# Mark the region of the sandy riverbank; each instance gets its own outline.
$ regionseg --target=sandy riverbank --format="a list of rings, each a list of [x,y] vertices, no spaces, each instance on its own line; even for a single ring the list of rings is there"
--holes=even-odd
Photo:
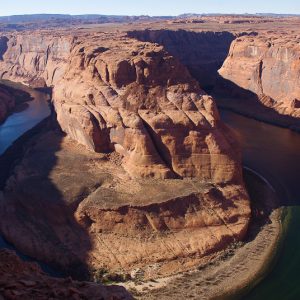
[[[123,284],[127,288],[132,291],[136,299],[170,299],[174,300],[179,299],[233,299],[238,298],[246,293],[265,276],[272,266],[276,258],[277,248],[279,247],[282,230],[281,222],[282,210],[278,205],[278,200],[274,191],[261,179],[249,171],[246,171],[245,178],[253,204],[254,217],[249,229],[248,237],[244,244],[237,244],[225,250],[210,258],[196,269],[189,272],[175,275],[171,277],[161,278],[146,282],[139,280]]]

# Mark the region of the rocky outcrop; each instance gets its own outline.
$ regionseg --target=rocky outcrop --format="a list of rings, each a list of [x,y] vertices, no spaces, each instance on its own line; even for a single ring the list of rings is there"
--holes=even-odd
[[[0,124],[5,121],[6,117],[11,113],[13,112],[16,107],[17,106],[22,104],[27,101],[31,100],[31,95],[26,92],[10,87],[0,84]]]
[[[43,300],[54,299],[86,299],[97,300],[101,299],[106,300],[113,299],[120,300],[133,299],[125,290],[124,288],[117,286],[104,286],[100,284],[73,281],[71,278],[61,279],[50,277],[43,273],[35,263],[23,262],[13,251],[1,249],[0,252],[0,292],[1,298],[9,300],[22,299],[26,300],[33,299],[39,299]]]
[[[241,183],[221,184],[203,182],[198,179],[153,179],[131,178],[122,166],[121,157],[115,152],[108,154],[100,154],[89,151],[83,146],[77,145],[66,137],[61,137],[51,131],[42,134],[28,145],[25,156],[15,169],[7,183],[4,193],[0,199],[0,226],[2,234],[22,252],[59,267],[77,277],[84,277],[87,266],[92,274],[96,275],[101,270],[125,275],[132,274],[137,270],[147,278],[155,278],[165,274],[171,274],[193,267],[206,256],[226,247],[230,242],[242,240],[247,230],[250,212],[248,197]]]
[[[214,28],[207,32],[195,28],[188,30],[145,30],[131,31],[127,34],[142,41],[154,42],[162,45],[183,63],[206,90],[218,95],[218,98],[236,98],[229,101],[221,99],[220,104],[242,112],[248,115],[247,111],[253,111],[252,116],[270,122],[274,122],[294,129],[299,128],[299,94],[298,79],[299,75],[298,60],[298,41],[299,37],[297,33],[287,32],[267,31],[252,25],[256,29],[247,28],[231,27],[229,31],[216,32]],[[266,23],[266,29],[275,19],[261,18],[246,18],[241,20],[237,17],[220,17],[216,18],[217,23],[224,23],[224,29],[229,24],[239,24],[246,23],[253,24]],[[213,18],[209,18],[209,22],[213,22]],[[284,22],[282,18],[279,22]]]
[[[69,55],[72,42],[72,37],[51,35],[41,32],[28,32],[24,34],[14,35],[8,35],[1,38],[1,40],[5,40],[5,47],[2,49],[0,41],[0,78],[24,83],[34,87],[38,87],[53,86],[57,81],[63,75]]]
[[[214,85],[218,75],[218,70],[222,65],[228,54],[229,49],[232,42],[235,38],[235,35],[229,32],[207,31],[199,31],[201,32],[185,30],[141,30],[128,32],[128,36],[135,38],[139,40],[157,43],[164,46],[167,51],[179,59],[189,70],[193,77],[197,79],[202,88],[208,89]]]
[[[233,42],[228,56],[219,72],[223,78],[228,79],[239,87],[250,91],[256,94],[264,105],[273,109],[281,114],[288,115],[298,118],[300,117],[299,101],[300,97],[299,77],[300,75],[299,36],[288,33],[284,35],[271,33],[261,33],[257,36],[246,36],[240,37]]]
[[[0,228],[5,237],[25,253],[57,265],[71,272],[83,273],[84,267],[95,273],[102,269],[120,273],[134,273],[137,269],[146,277],[155,277],[184,270],[196,265],[204,257],[226,247],[229,243],[243,239],[249,225],[250,209],[248,197],[243,185],[238,148],[230,131],[220,120],[214,100],[203,91],[180,61],[168,53],[163,46],[130,38],[126,35],[114,33],[82,34],[72,38],[67,35],[66,40],[50,33],[42,33],[39,41],[37,33],[26,43],[25,35],[15,36],[9,42],[0,69],[5,68],[4,77],[33,84],[41,83],[53,86],[53,100],[59,124],[68,137],[63,137],[53,132],[44,133],[29,144],[22,159],[12,172],[0,202]]]
[[[232,140],[220,120],[214,101],[199,88],[198,84],[178,60],[166,53],[163,47],[121,38],[114,44],[109,37],[93,43],[80,42],[72,49],[70,64],[64,76],[55,86],[53,95],[59,123],[64,131],[71,137],[91,149],[100,152],[116,151],[124,157],[123,163],[126,170],[134,177],[172,178],[177,177],[195,177],[216,182],[231,181],[241,176],[236,159],[236,150],[231,146]]]

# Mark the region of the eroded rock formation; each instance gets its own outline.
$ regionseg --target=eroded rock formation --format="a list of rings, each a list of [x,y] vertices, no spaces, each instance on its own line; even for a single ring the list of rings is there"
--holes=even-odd
[[[197,79],[203,88],[209,88],[214,85],[218,74],[217,72],[222,65],[228,54],[229,49],[232,42],[236,37],[233,33],[219,31],[202,31],[198,32],[189,30],[136,30],[127,33],[129,36],[142,41],[157,43],[164,46],[166,50],[179,59],[189,70],[193,77]]]
[[[271,32],[269,33],[261,33],[256,36],[243,36],[238,38],[232,43],[229,54],[222,67],[219,72],[222,76],[242,88],[254,92],[259,98],[264,105],[273,109],[281,114],[288,115],[299,118],[300,116],[300,88],[299,84],[300,72],[299,35],[290,33],[283,34]]]
[[[52,132],[48,132],[35,139],[27,150],[24,159],[15,169],[7,184],[6,189],[0,203],[0,228],[5,237],[25,253],[61,267],[75,275],[84,275],[86,263],[93,272],[102,269],[125,274],[139,268],[149,277],[156,277],[160,274],[168,274],[182,270],[196,264],[205,256],[225,247],[228,243],[242,239],[246,232],[250,214],[247,194],[239,182],[227,184],[203,182],[198,179],[133,179],[122,167],[121,156],[114,152],[107,154],[99,154],[88,151],[85,147],[74,144],[70,139],[57,136]]]
[[[204,93],[179,61],[165,52],[164,48],[148,43],[141,43],[134,40],[120,39],[114,44],[110,37],[101,40],[102,48],[97,40],[92,43],[79,42],[73,49],[69,66],[64,76],[54,88],[54,101],[60,125],[69,136],[90,148],[99,152],[116,151],[124,157],[123,164],[126,170],[134,177],[170,178],[175,177],[195,177],[216,182],[231,181],[240,176],[235,158],[236,153],[231,145],[232,140],[220,120],[213,99]]]
[[[254,27],[243,30],[243,26],[228,26],[229,31],[220,31],[229,24],[240,24],[240,19],[232,18],[215,17],[218,22],[225,23],[222,27],[207,32],[204,24],[205,29],[196,28],[184,30],[148,30],[150,29],[130,31],[128,35],[143,41],[155,42],[164,45],[168,51],[180,59],[205,90],[210,91],[222,98],[221,104],[244,113],[250,110],[251,116],[293,128],[299,128],[299,90],[298,83],[299,79],[298,52],[299,35],[297,31],[264,30],[253,24],[265,23],[266,29],[271,24],[284,22],[284,19],[277,20],[265,18],[244,18],[250,24]],[[209,22],[213,22],[213,18],[208,18]]]
[[[5,40],[5,47],[2,48],[0,43],[0,77],[3,79],[7,79],[28,84],[33,87],[38,87],[53,86],[57,81],[63,75],[65,67],[69,57],[72,41],[72,37],[65,36],[51,35],[37,31],[35,32],[28,32],[24,34],[14,35],[8,35],[1,38],[1,40]]]
[[[23,159],[12,173],[0,202],[0,228],[5,237],[25,253],[74,271],[75,266],[87,265],[92,270],[104,269],[122,273],[132,272],[138,268],[148,277],[155,277],[180,271],[195,265],[204,257],[227,246],[230,242],[240,240],[245,236],[250,218],[249,201],[242,182],[241,168],[238,148],[228,128],[221,122],[213,99],[204,92],[182,64],[161,46],[129,38],[124,34],[108,33],[80,35],[66,38],[54,36],[49,33],[34,33],[32,41],[26,34],[10,37],[7,50],[0,65],[4,77],[37,85],[53,85],[53,101],[57,114],[57,119],[67,138],[51,132],[43,133],[30,144]]]

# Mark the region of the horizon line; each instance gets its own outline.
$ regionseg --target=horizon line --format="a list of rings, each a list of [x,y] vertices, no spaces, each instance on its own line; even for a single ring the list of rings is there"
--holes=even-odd
[[[173,15],[172,14],[168,15],[161,15],[139,14],[112,14],[90,13],[81,14],[63,13],[40,13],[35,13],[14,14],[8,15],[0,15],[0,17],[4,17],[25,16],[32,16],[39,15],[52,16],[50,15],[56,16],[54,15],[67,16],[115,16],[126,17],[124,16],[133,17],[139,17],[143,16],[148,17],[177,17],[185,15],[199,15],[197,16],[206,15],[229,15],[227,16],[234,15],[238,15],[236,16],[243,15],[276,15],[281,15],[300,16],[300,13],[282,13],[264,12],[246,13],[248,12],[242,13],[233,12],[231,13],[222,13],[218,12],[204,13],[206,12],[201,13],[197,13],[187,12],[179,14]]]

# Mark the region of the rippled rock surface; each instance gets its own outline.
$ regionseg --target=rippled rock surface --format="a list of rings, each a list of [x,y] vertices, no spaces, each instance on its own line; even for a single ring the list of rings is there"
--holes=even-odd
[[[226,247],[229,243],[243,239],[247,231],[250,217],[250,207],[248,197],[243,184],[239,151],[231,132],[220,120],[214,99],[205,93],[183,65],[162,46],[152,43],[138,41],[120,33],[79,34],[75,36],[66,33],[58,35],[50,32],[35,32],[30,36],[23,34],[9,36],[0,67],[4,78],[25,82],[34,86],[53,86],[53,102],[57,115],[57,120],[66,137],[50,129],[37,136],[26,146],[23,159],[13,169],[0,202],[0,228],[6,238],[24,252],[78,274],[85,269],[94,272],[101,269],[127,274],[139,269],[147,277],[154,277],[186,270],[208,255]]]

